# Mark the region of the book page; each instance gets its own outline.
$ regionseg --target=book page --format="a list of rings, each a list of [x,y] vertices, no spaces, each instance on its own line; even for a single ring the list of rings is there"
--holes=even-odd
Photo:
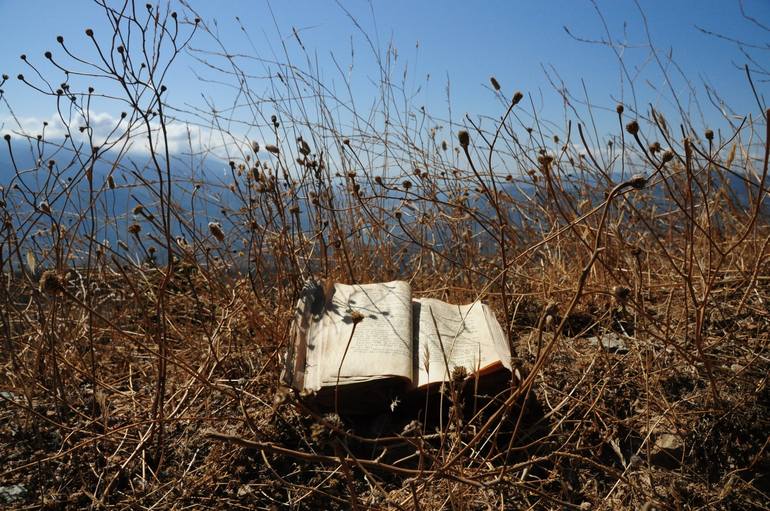
[[[322,387],[367,381],[380,378],[401,377],[411,380],[413,344],[411,321],[411,290],[408,283],[401,281],[386,283],[358,285],[335,284],[333,297],[329,300],[321,317],[311,326],[309,338],[306,374],[306,388],[318,389]],[[354,328],[353,311],[363,314],[363,318]]]
[[[454,367],[464,366],[469,374],[483,372],[501,364],[510,370],[510,350],[503,332],[492,311],[485,305],[480,302],[464,305],[453,305],[436,299],[424,298],[413,301],[414,334],[418,340],[414,360],[417,387],[448,380]]]

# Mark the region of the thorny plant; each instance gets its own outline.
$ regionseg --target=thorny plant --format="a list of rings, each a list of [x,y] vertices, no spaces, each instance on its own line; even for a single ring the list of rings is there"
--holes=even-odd
[[[73,54],[61,36],[43,64],[22,55],[29,72],[16,78],[54,104],[64,137],[18,131],[4,136],[14,175],[2,186],[0,245],[3,350],[0,481],[20,481],[32,489],[30,506],[222,506],[237,505],[362,508],[605,507],[756,506],[768,500],[768,226],[767,221],[768,111],[745,114],[726,131],[699,130],[680,102],[675,122],[652,106],[617,104],[617,134],[600,138],[587,95],[588,121],[563,89],[571,118],[562,129],[541,120],[530,96],[518,91],[508,96],[497,78],[490,78],[490,91],[501,101],[503,116],[440,119],[414,106],[398,80],[394,48],[382,51],[363,33],[380,67],[381,94],[371,111],[359,111],[352,97],[340,97],[318,78],[309,52],[303,65],[293,62],[284,42],[284,63],[228,53],[211,26],[184,3],[184,15],[157,6],[97,1],[106,16],[105,31],[86,29],[94,58]],[[457,370],[444,395],[450,417],[436,428],[418,420],[399,424],[401,409],[368,425],[321,413],[276,383],[294,304],[307,280],[360,283],[407,278],[418,292],[457,302],[482,299],[494,306],[509,336],[516,368],[506,391],[482,402]],[[236,83],[237,106],[226,113],[170,105],[165,80],[180,54]],[[168,129],[181,123],[217,134],[219,147],[171,151]],[[92,117],[97,102],[123,113],[106,137],[97,137]],[[627,351],[609,354],[585,339],[604,332],[623,334]],[[269,70],[266,98],[242,65],[252,59]],[[207,176],[203,167],[224,153],[229,176],[220,182]],[[262,141],[245,140],[233,126],[258,126]],[[203,51],[192,43],[208,37],[219,49]],[[669,63],[650,43],[651,54],[663,70]]]

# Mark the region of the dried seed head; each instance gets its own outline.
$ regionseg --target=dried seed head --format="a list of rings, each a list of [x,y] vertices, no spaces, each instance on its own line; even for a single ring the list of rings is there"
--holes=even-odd
[[[85,30],[85,34],[89,37],[93,37],[94,33],[92,29],[88,28]]]
[[[674,155],[673,151],[669,150],[666,150],[662,155],[662,159],[663,163],[665,163],[669,162],[674,159]]]
[[[320,446],[326,445],[333,437],[335,428],[341,429],[344,425],[338,414],[328,414],[323,417],[323,421],[313,423],[310,427],[310,435],[313,442]],[[313,396],[305,396],[304,393],[300,393],[300,397],[304,398]]]
[[[646,186],[647,182],[647,177],[641,174],[635,174],[627,183],[632,187],[636,189],[642,189]]]
[[[618,114],[622,114],[624,111],[624,105],[622,104],[617,104],[616,107],[616,111]]]
[[[546,167],[548,166],[552,163],[554,159],[552,155],[548,154],[542,154],[538,156],[538,161],[542,166]]]
[[[713,130],[709,129],[708,128],[705,132],[705,138],[710,141],[712,141],[714,137],[714,133]]]
[[[353,311],[351,314],[351,320],[353,324],[357,324],[364,320],[364,316],[361,312],[357,311]]]
[[[409,190],[413,184],[407,179],[403,181],[402,185],[405,190]]]
[[[42,212],[50,215],[51,214],[51,210],[49,205],[46,201],[43,201],[39,204],[39,208]]]
[[[519,103],[523,98],[524,97],[522,92],[520,91],[516,91],[513,96],[512,100],[512,104],[515,105]]]
[[[463,381],[467,378],[468,374],[466,367],[461,365],[462,366],[455,366],[452,370],[451,374],[451,378],[453,382],[458,383]]]
[[[138,215],[143,214],[143,207],[140,203],[133,208],[133,215]]]
[[[115,189],[115,184],[114,179],[112,175],[109,175],[107,179],[109,189]]]
[[[470,139],[469,134],[467,130],[460,130],[458,133],[458,140],[460,145],[463,149],[467,149],[470,143]]]
[[[639,130],[639,125],[637,121],[633,120],[626,125],[626,130],[629,134],[634,135],[634,136],[638,134]]]
[[[37,262],[33,251],[29,250],[26,254],[26,259],[27,265],[32,273],[35,273],[37,265]],[[33,236],[34,238],[34,233]]]
[[[655,141],[657,142],[654,142],[649,145],[649,149],[650,153],[655,154],[661,150],[661,146],[659,142]]]
[[[309,155],[311,151],[309,144],[301,137],[300,136],[297,140],[298,144],[298,148],[300,153],[305,156]]]
[[[259,152],[260,148],[260,146],[258,142],[256,141],[252,141],[251,144],[251,148],[252,150],[255,154]]]
[[[66,281],[63,276],[54,270],[47,270],[43,272],[39,281],[39,292],[49,295],[58,295],[64,293]]]
[[[267,144],[265,148],[267,151],[273,154],[279,154],[280,151],[278,147],[274,145],[270,144]]]
[[[501,88],[500,84],[497,79],[493,76],[489,78],[492,86],[495,91],[499,91]]]
[[[220,223],[211,221],[213,222],[209,222],[208,227],[211,234],[213,236],[220,242],[224,241],[225,236]]]
[[[623,305],[627,302],[631,292],[630,289],[624,286],[614,286],[612,289],[612,293],[614,298],[618,304]]]
[[[402,436],[412,436],[419,435],[422,430],[422,423],[417,420],[413,420],[407,424],[404,428],[401,433]]]
[[[128,232],[134,236],[138,236],[141,231],[141,225],[137,223],[132,223],[128,228]]]

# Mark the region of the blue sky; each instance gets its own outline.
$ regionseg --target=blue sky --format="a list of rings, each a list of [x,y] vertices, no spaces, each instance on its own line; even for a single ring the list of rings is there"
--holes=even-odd
[[[503,109],[489,88],[489,77],[495,75],[509,97],[516,89],[532,95],[538,114],[557,123],[564,120],[563,105],[548,82],[543,67],[558,73],[572,93],[582,97],[584,84],[594,104],[606,108],[606,116],[598,121],[601,127],[611,131],[616,100],[631,102],[628,85],[621,86],[618,61],[610,48],[575,41],[564,29],[586,39],[607,39],[607,34],[592,2],[585,0],[510,1],[484,2],[388,0],[390,1],[341,1],[383,54],[389,42],[398,50],[397,75],[408,69],[407,85],[416,105],[425,104],[435,115],[446,116],[446,86],[449,82],[454,118],[466,113],[499,116]],[[303,58],[292,32],[295,28],[308,52],[318,58],[322,80],[338,88],[342,82],[330,56],[346,67],[353,62],[352,83],[355,102],[367,106],[376,92],[377,68],[363,36],[340,6],[332,1],[190,1],[209,26],[216,26],[228,51],[284,61],[280,42],[284,42],[292,59]],[[707,102],[703,82],[714,86],[737,112],[757,114],[758,108],[740,66],[747,62],[735,44],[702,34],[697,26],[759,45],[770,45],[770,33],[742,18],[738,0],[673,1],[640,0],[654,44],[663,55],[669,51],[693,85],[703,108],[706,124],[719,124],[719,113]],[[62,35],[74,53],[87,55],[93,51],[83,30],[91,26],[99,38],[106,31],[104,15],[99,6],[87,0],[53,1],[30,0],[22,1],[0,0],[0,71],[13,77],[3,86],[5,98],[18,116],[41,119],[51,116],[55,101],[33,92],[13,78],[19,73],[33,74],[18,57],[23,53],[54,75],[42,55],[47,49],[57,53],[56,35]],[[632,0],[596,0],[614,42],[627,44],[623,51],[626,64],[634,76],[641,108],[650,102],[664,111],[673,109],[663,77],[650,55],[639,6]],[[193,71],[214,78],[213,74],[187,56],[181,57],[167,83],[171,103],[204,106],[204,97],[216,105],[226,105],[233,100],[230,88],[197,82]],[[763,0],[743,0],[746,13],[770,25],[770,2]],[[676,93],[686,99],[690,91],[674,71],[671,75]],[[214,49],[213,40],[203,33],[192,41],[195,48]],[[10,129],[8,108],[0,103],[0,132]],[[268,66],[245,62],[247,69],[259,75],[274,71]],[[764,64],[770,51],[753,50],[753,54]],[[251,38],[251,44],[238,27],[237,15]],[[766,83],[756,80],[760,94],[768,89]],[[173,4],[181,13],[184,6]]]

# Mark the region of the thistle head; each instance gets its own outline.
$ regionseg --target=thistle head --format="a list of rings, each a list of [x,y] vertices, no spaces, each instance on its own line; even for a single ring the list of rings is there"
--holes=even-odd
[[[467,150],[469,146],[470,142],[470,138],[469,134],[467,130],[460,130],[458,133],[458,139],[459,143],[462,148]]]
[[[637,174],[632,176],[628,183],[631,187],[638,190],[646,187],[647,183],[647,177],[641,174]]]
[[[39,291],[44,294],[51,295],[61,295],[65,290],[66,280],[61,274],[54,270],[47,270],[43,272],[39,281]]]
[[[214,238],[221,242],[225,240],[225,235],[220,223],[212,221],[208,225],[209,231]]]
[[[630,289],[624,286],[618,286],[620,285],[612,287],[612,293],[615,300],[619,305],[625,305],[629,298],[631,293]]]

